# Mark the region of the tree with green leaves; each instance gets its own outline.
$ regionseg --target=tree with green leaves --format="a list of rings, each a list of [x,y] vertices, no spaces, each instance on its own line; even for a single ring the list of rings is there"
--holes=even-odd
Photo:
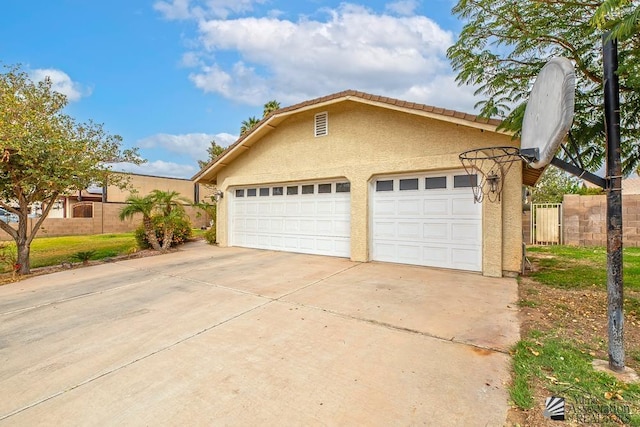
[[[242,121],[241,125],[240,134],[241,136],[251,131],[260,121],[257,117],[253,116],[251,116],[246,120]]]
[[[264,104],[263,117],[263,118],[266,117],[273,112],[279,109],[280,109],[280,103],[276,100],[271,100]]]
[[[169,191],[153,190],[150,195],[155,204],[158,214],[158,219],[157,223],[163,230],[162,246],[161,247],[162,251],[167,251],[172,244],[174,231],[177,225],[184,220],[186,214],[183,203],[191,203],[187,199],[180,197],[179,193],[175,191]]]
[[[199,167],[202,169],[208,165],[212,161],[216,159],[226,148],[220,146],[216,143],[215,139],[212,139],[208,148],[207,147],[208,160],[198,160]]]
[[[531,190],[531,199],[532,203],[561,203],[565,194],[576,194],[581,186],[579,180],[563,171],[554,167],[548,167],[545,171],[536,185]]]
[[[109,184],[124,186],[126,179],[123,174],[111,174],[111,162],[128,162],[139,164],[143,162],[136,150],[123,150],[121,136],[108,134],[101,125],[93,123],[79,123],[62,111],[67,103],[67,97],[54,91],[50,79],[34,83],[19,66],[5,66],[5,72],[0,75],[0,206],[19,217],[17,229],[0,220],[0,228],[10,235],[16,243],[18,273],[30,274],[30,245],[55,202],[61,194],[80,191],[95,183],[104,185],[109,178]],[[42,216],[35,218],[32,226],[28,228],[28,215],[31,205],[42,203]]]
[[[128,197],[125,201],[126,205],[121,210],[119,216],[120,220],[131,219],[134,215],[138,214],[142,215],[143,226],[147,240],[154,250],[161,251],[162,249],[155,232],[155,228],[152,216],[156,207],[156,202],[150,194],[144,197],[134,194]]]
[[[447,54],[457,75],[457,82],[477,87],[476,94],[483,98],[478,104],[482,116],[504,118],[501,128],[512,131],[519,135],[527,99],[535,78],[545,63],[552,57],[560,56],[569,58],[575,65],[577,86],[575,116],[568,148],[574,155],[580,153],[587,168],[594,171],[602,165],[605,145],[603,101],[602,32],[592,21],[605,1],[570,0],[544,1],[538,0],[459,0],[452,12],[466,23],[456,43],[448,49]],[[636,32],[619,42],[619,62],[623,172],[628,175],[640,165],[640,33]],[[626,2],[611,0],[612,5]]]
[[[619,40],[624,40],[640,33],[640,5],[637,1],[631,0],[606,0],[598,7],[591,23],[601,29],[610,30],[613,37]]]

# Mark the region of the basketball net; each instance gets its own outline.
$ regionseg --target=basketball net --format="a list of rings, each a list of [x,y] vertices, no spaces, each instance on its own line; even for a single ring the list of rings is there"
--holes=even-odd
[[[518,148],[514,147],[490,147],[470,150],[464,152],[459,155],[460,160],[469,177],[474,196],[474,202],[480,203],[486,198],[493,203],[501,201],[501,196],[505,178],[514,162],[522,160]]]

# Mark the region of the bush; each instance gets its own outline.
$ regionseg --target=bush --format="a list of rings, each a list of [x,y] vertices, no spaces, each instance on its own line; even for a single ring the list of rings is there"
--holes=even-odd
[[[192,231],[191,224],[188,218],[183,218],[178,220],[175,226],[171,246],[172,247],[185,243],[192,235]],[[135,230],[135,236],[137,244],[140,249],[147,249],[151,247],[146,237],[144,228],[142,225]],[[153,220],[157,239],[161,245],[164,235],[164,230],[162,220],[160,217],[154,217]]]
[[[203,236],[207,243],[212,245],[216,243],[216,230],[215,225],[207,230],[203,233]]]

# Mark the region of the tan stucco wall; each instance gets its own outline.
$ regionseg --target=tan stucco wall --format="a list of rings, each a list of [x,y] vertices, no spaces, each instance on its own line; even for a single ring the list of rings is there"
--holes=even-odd
[[[190,180],[175,178],[160,177],[143,175],[129,174],[125,174],[129,179],[129,188],[123,190],[110,184],[107,188],[107,202],[125,202],[127,197],[130,195],[133,189],[141,196],[145,196],[154,190],[169,191],[176,191],[183,197],[193,202],[194,200],[194,182]]]
[[[510,136],[358,103],[346,101],[323,108],[299,113],[290,117],[218,173],[217,185],[225,194],[218,211],[218,240],[223,247],[228,244],[228,212],[229,188],[235,186],[339,178],[343,177],[351,181],[351,259],[355,261],[369,261],[369,183],[375,175],[442,170],[461,169],[458,153],[467,149],[499,145],[514,145]],[[521,241],[521,177],[519,164],[514,164],[505,187],[502,203],[496,204],[485,202],[483,206],[483,275],[501,276],[504,271],[518,271],[520,267]],[[314,137],[314,113],[328,111],[329,136]]]

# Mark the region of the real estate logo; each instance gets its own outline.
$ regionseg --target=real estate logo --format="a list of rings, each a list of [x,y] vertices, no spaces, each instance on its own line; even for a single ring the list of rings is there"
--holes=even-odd
[[[547,398],[545,402],[545,409],[543,414],[545,417],[555,421],[565,421],[565,399],[561,397],[552,396]]]
[[[593,424],[612,423],[625,424],[630,422],[631,418],[631,407],[622,401],[603,400],[575,386],[572,386],[563,391],[571,389],[579,390],[582,396],[576,396],[567,398],[556,396],[547,397],[545,401],[545,408],[543,414],[545,418],[555,421],[563,421],[567,420],[584,424]]]

